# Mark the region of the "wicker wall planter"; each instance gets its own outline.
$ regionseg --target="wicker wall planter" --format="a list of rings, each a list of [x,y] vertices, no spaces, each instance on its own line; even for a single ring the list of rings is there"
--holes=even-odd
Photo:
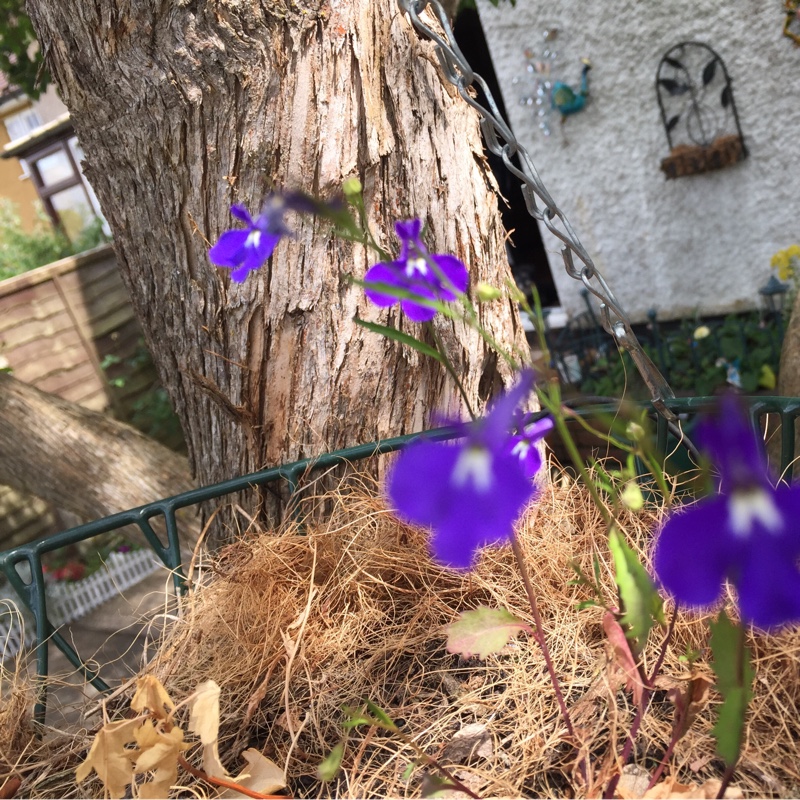
[[[662,161],[660,167],[668,179],[700,174],[730,166],[744,159],[747,155],[734,99],[732,83],[723,59],[708,45],[697,42],[684,42],[670,49],[660,60],[656,77],[656,91],[670,153]]]
[[[667,157],[662,160],[660,167],[668,179],[700,174],[730,166],[745,158],[746,153],[739,135],[730,134],[716,138],[710,145],[682,144],[675,146]]]

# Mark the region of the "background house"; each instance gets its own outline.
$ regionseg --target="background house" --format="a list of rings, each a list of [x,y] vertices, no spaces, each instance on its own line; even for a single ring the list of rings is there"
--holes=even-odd
[[[39,200],[53,224],[60,226],[70,239],[75,239],[86,226],[102,215],[98,201],[80,166],[83,154],[74,132],[67,109],[58,97],[52,84],[37,100],[32,100],[0,74],[0,197],[11,199],[18,207],[23,227],[30,230],[35,220],[35,200]]]
[[[769,278],[771,254],[800,239],[797,192],[797,136],[800,129],[800,48],[782,32],[786,17],[782,2],[726,4],[704,0],[679,0],[658,4],[611,0],[601,3],[578,3],[568,0],[501,2],[496,9],[488,0],[478,0],[479,11],[513,130],[529,151],[545,183],[632,319],[642,321],[650,307],[656,307],[660,318],[722,313],[756,306],[759,288]],[[656,93],[656,74],[663,55],[684,40],[710,44],[727,67],[748,157],[723,169],[667,180],[660,164],[671,153]],[[545,61],[550,60],[551,84],[560,80],[579,90],[583,57],[590,59],[589,94],[584,110],[568,117],[563,127],[547,96],[537,105],[535,77]],[[580,283],[565,275],[558,240],[540,226],[561,304],[572,314],[585,309]],[[680,85],[663,84],[678,96],[683,90]]]

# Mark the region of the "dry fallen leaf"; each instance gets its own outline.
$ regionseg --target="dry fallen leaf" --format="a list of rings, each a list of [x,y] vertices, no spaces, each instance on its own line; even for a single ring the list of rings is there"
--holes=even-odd
[[[692,784],[685,785],[679,783],[673,777],[657,784],[644,794],[643,798],[647,800],[667,800],[671,798],[681,798],[685,800],[711,800],[716,797],[722,784],[718,779],[711,779],[700,785]],[[724,797],[730,800],[737,800],[744,797],[742,792],[738,787],[730,786],[725,791]]]
[[[632,693],[637,708],[641,703],[644,687],[629,643],[621,626],[612,612],[605,612],[603,619],[603,627],[607,637],[613,649],[615,665],[620,668],[625,677],[625,688]]]
[[[159,730],[151,720],[146,720],[136,733],[136,740],[139,747],[139,754],[135,764],[135,773],[154,771],[155,775],[151,781],[142,783],[139,787],[139,796],[146,800],[167,797],[170,789],[177,781],[178,769],[178,756],[182,750],[188,749],[189,745],[183,742],[184,732],[177,726],[166,732]]]
[[[198,686],[193,696],[188,702],[190,713],[189,730],[197,734],[200,738],[203,745],[207,745],[217,740],[219,732],[220,704],[220,698],[221,690],[218,684],[212,680],[208,680]]]
[[[491,735],[485,725],[481,723],[474,723],[464,726],[455,733],[450,741],[444,748],[442,754],[442,759],[451,763],[462,764],[467,764],[479,758],[490,758],[493,753],[493,744]]]
[[[133,710],[140,714],[147,710],[162,720],[174,709],[175,705],[158,679],[153,676],[147,675],[137,680],[137,688],[130,705]],[[167,707],[167,713],[163,710]]]
[[[97,733],[85,760],[76,768],[76,781],[83,782],[93,768],[104,785],[112,799],[122,798],[125,794],[127,785],[134,779],[133,761],[136,757],[136,751],[125,747],[135,740],[136,731],[141,725],[140,719],[118,721],[106,724]]]
[[[242,753],[243,758],[247,761],[247,765],[238,776],[230,779],[243,787],[258,793],[267,795],[272,794],[286,787],[286,783],[283,771],[273,762],[257,750],[253,748],[249,748]],[[236,798],[240,800],[243,795],[230,788],[218,794],[219,798]]]

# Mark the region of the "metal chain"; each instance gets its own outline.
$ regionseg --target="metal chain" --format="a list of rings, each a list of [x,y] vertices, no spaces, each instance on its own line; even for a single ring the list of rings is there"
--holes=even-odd
[[[568,221],[545,187],[526,149],[518,141],[500,113],[492,94],[484,79],[473,71],[457,44],[445,12],[438,0],[398,0],[398,4],[419,33],[434,42],[438,59],[447,80],[455,86],[460,96],[481,115],[480,126],[486,145],[492,153],[502,158],[507,169],[521,181],[523,194],[528,212],[534,219],[539,220],[563,243],[561,253],[567,274],[582,283],[599,301],[602,326],[631,356],[650,392],[653,405],[668,421],[676,418],[664,401],[674,397],[670,386],[638,342],[629,319]],[[427,7],[431,8],[446,38],[441,37],[418,17]],[[473,83],[481,87],[489,108],[476,101],[467,90]],[[523,169],[517,168],[511,161],[517,154]],[[576,259],[582,264],[576,267]]]

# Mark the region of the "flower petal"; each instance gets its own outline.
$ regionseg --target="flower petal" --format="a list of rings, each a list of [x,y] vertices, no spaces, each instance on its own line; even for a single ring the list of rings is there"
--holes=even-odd
[[[800,620],[800,573],[796,560],[787,560],[778,539],[774,537],[762,536],[755,542],[743,565],[742,571],[737,580],[739,607],[744,620],[763,630],[773,630]]]
[[[244,261],[245,255],[244,250],[250,231],[246,229],[225,231],[217,243],[209,251],[209,258],[215,265],[226,267],[237,267]]]
[[[491,466],[492,476],[491,490],[482,491],[475,482],[468,481],[458,486],[438,484],[438,493],[450,493],[451,504],[445,517],[436,528],[432,543],[432,549],[437,561],[446,566],[459,569],[468,569],[473,565],[479,548],[488,545],[499,545],[508,542],[513,534],[513,525],[535,493],[534,487],[524,474],[517,459],[508,455],[495,453]]]
[[[460,451],[460,445],[433,442],[422,439],[413,442],[402,450],[389,477],[387,489],[392,504],[402,518],[417,525],[436,526],[449,512],[452,496],[446,491],[439,490],[442,484],[447,482],[455,467]]]
[[[231,206],[230,212],[233,216],[242,221],[252,228],[255,224],[250,214],[244,206],[240,204],[235,204]]]
[[[744,411],[735,395],[722,395],[717,412],[697,425],[696,439],[698,444],[708,455],[721,474],[719,490],[727,493],[739,488],[746,488],[754,485],[769,486],[769,470],[762,441],[756,434]]]
[[[742,617],[761,629],[770,630],[800,620],[800,523],[800,486],[781,486],[771,492],[771,498],[783,524],[780,531],[771,531],[756,523],[757,527],[747,542],[747,549],[742,561],[741,570],[736,580]]]
[[[272,254],[280,238],[279,234],[262,233],[256,246],[246,248],[247,251],[244,266],[251,270],[257,270],[267,261]]]
[[[410,241],[418,241],[422,226],[421,220],[417,219],[412,219],[405,221],[397,221],[395,224],[395,230],[397,235],[404,243]]]
[[[447,279],[443,281],[438,275],[437,280],[439,287],[438,295],[440,299],[450,301],[456,299],[453,290],[459,293],[465,293],[468,283],[468,271],[464,264],[458,259],[451,255],[432,255],[431,257]]]
[[[479,424],[480,434],[482,441],[490,443],[490,446],[502,447],[509,439],[517,407],[527,398],[534,384],[535,374],[532,369],[525,369],[520,371],[517,383],[508,391],[493,401],[488,414]]]
[[[517,459],[505,453],[482,450],[487,462],[480,459],[482,447],[468,440],[456,445],[419,440],[403,449],[389,478],[388,491],[392,503],[400,517],[410,522],[434,528],[432,547],[436,559],[448,567],[466,569],[472,565],[478,548],[490,544],[500,544],[510,539],[515,521],[534,494],[534,487],[525,476]],[[470,448],[477,451],[476,469],[463,469],[465,456],[470,461]]]
[[[724,581],[732,565],[737,563],[742,551],[742,545],[728,532],[729,516],[728,498],[723,496],[704,500],[669,517],[658,536],[653,557],[655,571],[662,586],[682,605],[698,608],[710,606],[720,597]]]
[[[406,289],[405,281],[398,275],[398,271],[394,264],[382,262],[374,265],[367,272],[364,277],[365,293],[369,300],[379,306],[384,307],[393,305],[398,301],[398,297],[370,288],[369,284],[385,284],[399,288]]]
[[[433,319],[436,313],[436,309],[419,303],[414,300],[406,298],[401,301],[401,307],[403,311],[409,319],[415,322],[424,322]],[[436,299],[433,291],[424,286],[417,284],[407,287],[415,294],[432,299]]]
[[[241,266],[231,271],[231,278],[234,282],[239,283],[244,282],[251,271],[249,267],[245,266]]]

